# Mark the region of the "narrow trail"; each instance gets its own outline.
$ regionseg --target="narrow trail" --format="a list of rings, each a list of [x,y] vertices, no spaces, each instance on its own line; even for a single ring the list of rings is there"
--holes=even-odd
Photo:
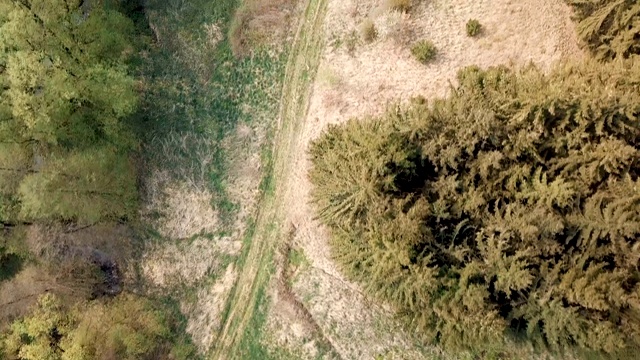
[[[293,144],[295,144],[301,124],[305,120],[311,91],[311,85],[315,76],[321,52],[323,38],[321,29],[326,8],[326,0],[307,0],[306,8],[298,27],[286,68],[277,129],[272,150],[273,158],[272,181],[274,185],[274,191],[266,192],[260,202],[255,228],[243,266],[233,293],[230,298],[230,305],[227,317],[213,349],[211,359],[231,359],[235,349],[241,342],[246,327],[253,315],[259,291],[269,283],[272,255],[280,240],[286,237],[287,230],[283,223],[284,197],[284,187],[291,172]]]

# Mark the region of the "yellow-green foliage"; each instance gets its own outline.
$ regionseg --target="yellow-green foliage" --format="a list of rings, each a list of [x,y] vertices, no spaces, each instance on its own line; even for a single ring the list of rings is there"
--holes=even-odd
[[[9,360],[82,360],[115,359],[129,360],[150,359],[169,359],[171,351],[170,336],[170,323],[160,309],[154,308],[150,302],[144,299],[130,295],[121,295],[106,302],[96,301],[92,303],[80,305],[70,309],[64,306],[61,300],[52,294],[46,294],[40,298],[37,305],[29,315],[14,322],[8,332],[0,339],[4,347],[0,347],[2,358]]]
[[[51,220],[90,222],[106,219],[125,219],[134,215],[136,202],[136,178],[128,156],[137,146],[137,141],[126,121],[136,110],[138,102],[134,79],[126,66],[133,52],[133,22],[120,12],[104,9],[97,3],[85,17],[80,0],[25,1],[0,0],[0,219],[5,222]]]
[[[597,58],[601,59],[626,58],[632,55],[640,55],[640,2],[636,0],[566,0],[569,4],[573,6],[577,23],[577,31]]]
[[[394,305],[412,327],[429,339],[454,349],[494,350],[525,337],[536,347],[565,352],[580,351],[616,359],[640,350],[640,241],[640,60],[601,65],[594,62],[562,68],[547,76],[533,67],[515,71],[502,67],[486,70],[470,67],[458,73],[459,84],[448,99],[393,108],[384,116],[332,127],[311,146],[313,197],[320,219],[331,228],[333,254],[346,273],[361,282],[370,293]]]

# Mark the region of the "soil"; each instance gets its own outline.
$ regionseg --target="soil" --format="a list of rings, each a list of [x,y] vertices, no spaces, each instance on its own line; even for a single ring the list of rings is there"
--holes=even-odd
[[[308,143],[318,137],[329,124],[339,124],[351,118],[364,118],[382,113],[390,102],[404,102],[415,96],[430,98],[446,96],[459,68],[471,65],[483,67],[505,64],[519,67],[531,62],[544,69],[549,69],[560,60],[583,58],[570,17],[570,8],[555,0],[462,0],[453,2],[446,0],[422,1],[407,13],[391,12],[381,1],[361,0],[329,0],[324,29],[327,40],[306,119],[303,123],[292,151],[291,175],[286,186],[288,190],[283,201],[287,206],[287,220],[298,228],[294,243],[301,247],[310,265],[298,276],[293,288],[322,330],[332,341],[341,357],[347,359],[371,359],[377,356],[409,358],[425,358],[412,343],[412,336],[400,329],[393,319],[391,311],[367,298],[357,285],[344,278],[331,258],[327,230],[316,221],[310,201],[311,185],[307,177],[310,164],[307,154]],[[439,50],[433,62],[423,65],[413,58],[410,51],[411,43],[424,39],[431,40]],[[372,19],[378,31],[378,38],[369,44],[358,38],[357,28],[366,19]],[[482,34],[473,38],[467,36],[465,25],[469,19],[477,19],[483,26]]]

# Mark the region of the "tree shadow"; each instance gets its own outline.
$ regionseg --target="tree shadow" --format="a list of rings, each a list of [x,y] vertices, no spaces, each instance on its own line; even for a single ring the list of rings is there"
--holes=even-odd
[[[22,269],[23,265],[24,259],[17,255],[13,254],[7,254],[0,256],[0,282],[11,279],[13,277]]]

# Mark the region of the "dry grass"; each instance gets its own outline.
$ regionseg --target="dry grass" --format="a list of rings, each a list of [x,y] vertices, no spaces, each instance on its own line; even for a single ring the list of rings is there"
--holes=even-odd
[[[218,213],[212,206],[212,193],[207,189],[196,186],[192,183],[171,181],[167,171],[156,171],[150,177],[147,183],[148,199],[143,210],[143,215],[156,224],[156,228],[163,237],[175,239],[185,239],[200,234],[214,233],[218,224]]]
[[[320,67],[317,74],[316,81],[321,84],[331,88],[335,88],[343,84],[343,80],[329,64],[324,64],[326,65]]]
[[[184,300],[181,304],[181,311],[186,314],[190,314],[187,321],[186,331],[191,335],[194,342],[202,354],[205,353],[213,344],[217,332],[221,325],[223,311],[228,297],[237,279],[237,272],[233,264],[229,264],[221,277],[212,285],[200,288],[195,295],[196,298],[194,302],[189,303]]]
[[[288,27],[291,22],[298,0],[250,0],[243,2],[240,8],[238,8],[231,24],[229,32],[229,39],[233,53],[239,57],[248,55],[252,49],[263,47],[267,45],[276,45],[282,42],[287,36],[289,31]]]
[[[226,260],[238,254],[242,243],[226,238],[198,238],[187,244],[175,243],[162,243],[149,246],[146,250],[141,261],[141,267],[144,277],[156,286],[162,288],[177,286],[192,285],[204,279],[211,274],[219,273],[225,265]]]
[[[411,5],[412,0],[386,0],[386,7],[389,9],[397,11],[406,12],[410,10],[412,3]]]
[[[366,19],[360,24],[359,28],[360,34],[362,38],[365,42],[369,43],[373,41],[377,38],[378,34],[378,32],[374,23],[371,19]]]

